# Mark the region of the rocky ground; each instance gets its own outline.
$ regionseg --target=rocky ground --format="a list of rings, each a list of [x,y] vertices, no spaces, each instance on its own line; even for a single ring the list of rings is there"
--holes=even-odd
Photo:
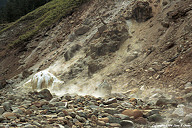
[[[128,128],[134,127],[138,128],[163,127],[192,127],[192,68],[192,32],[192,0],[148,0],[144,1],[110,0],[106,1],[92,0],[75,11],[72,15],[68,16],[44,31],[40,33],[27,42],[27,45],[10,50],[6,45],[11,40],[10,35],[15,31],[7,31],[0,35],[0,47],[0,88],[4,88],[0,90],[0,127],[23,127],[27,128],[38,127],[74,127],[119,127]],[[27,89],[23,86],[25,82],[32,78],[34,74],[45,69],[53,74],[64,83],[60,87],[60,92],[45,89],[38,92],[31,89]],[[106,81],[112,88],[112,94],[92,95],[98,85],[101,85],[102,81]]]
[[[188,128],[192,127],[192,109],[191,105],[192,97],[192,93],[190,92],[192,89],[192,83],[187,83],[183,92],[179,94],[175,91],[171,90],[166,90],[168,91],[153,88],[151,89],[146,89],[143,87],[139,89],[137,88],[130,90],[125,93],[114,93],[107,95],[104,97],[96,97],[89,95],[67,94],[63,94],[59,96],[50,93],[49,89],[44,89],[38,92],[36,91],[31,91],[23,93],[19,92],[22,90],[9,90],[9,92],[5,89],[2,90],[0,94],[1,103],[0,110],[0,128],[8,127],[12,127],[35,128],[39,127],[46,128],[58,127],[59,128],[81,128],[85,127],[86,128],[99,127],[103,128],[107,127],[124,128],[147,128],[151,127],[172,128],[178,127],[179,128],[183,127]],[[136,98],[139,96],[144,96],[140,98]]]

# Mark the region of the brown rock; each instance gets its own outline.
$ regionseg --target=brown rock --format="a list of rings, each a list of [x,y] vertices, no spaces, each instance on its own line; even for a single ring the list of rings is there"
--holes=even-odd
[[[139,117],[143,117],[143,113],[139,110],[135,109],[135,110],[126,109],[128,110],[125,110],[121,113],[130,117],[133,116],[135,119]]]
[[[44,89],[40,91],[39,94],[40,95],[41,95],[43,99],[50,100],[53,98],[53,97],[49,90],[48,89]]]
[[[91,116],[91,121],[95,122],[95,124],[98,120],[98,118],[94,115]]]
[[[97,123],[97,125],[104,126],[107,124],[103,121],[100,121],[100,119]]]
[[[42,107],[43,105],[47,105],[49,103],[46,101],[38,101],[31,103],[37,107]]]
[[[109,118],[105,117],[106,118],[100,118],[97,120],[101,121],[105,121],[103,122],[107,123],[109,122]]]
[[[147,120],[146,119],[142,117],[139,117],[133,121],[136,123],[146,125],[147,124]]]
[[[121,125],[117,123],[110,123],[109,126],[112,127],[117,127],[115,128],[121,127]]]

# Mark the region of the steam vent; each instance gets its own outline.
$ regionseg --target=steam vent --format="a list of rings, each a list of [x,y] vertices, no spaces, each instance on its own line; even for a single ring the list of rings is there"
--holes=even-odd
[[[0,3],[0,128],[192,128],[192,0],[1,0]]]

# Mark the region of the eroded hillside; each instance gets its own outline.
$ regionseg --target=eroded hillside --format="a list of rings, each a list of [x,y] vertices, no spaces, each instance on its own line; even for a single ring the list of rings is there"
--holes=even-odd
[[[180,126],[185,124],[186,128],[191,125],[192,81],[192,2],[191,0],[149,0],[141,1],[135,0],[131,1],[125,0],[110,0],[106,1],[96,0],[90,0],[63,17],[58,21],[31,37],[18,43],[17,47],[10,49],[9,44],[19,37],[18,32],[20,23],[25,29],[25,22],[30,22],[20,20],[13,27],[3,31],[0,36],[1,45],[0,54],[1,58],[0,67],[1,77],[0,75],[1,85],[7,85],[1,92],[1,97],[11,97],[7,91],[12,87],[14,92],[18,92],[19,96],[24,95],[32,101],[30,102],[43,111],[37,111],[46,115],[53,106],[59,107],[59,103],[67,103],[60,106],[65,106],[66,111],[62,110],[65,115],[59,115],[58,112],[56,117],[50,117],[46,116],[46,120],[56,118],[55,122],[59,122],[59,117],[70,118],[68,122],[63,121],[62,125],[68,127],[76,126],[81,127],[150,127],[160,124],[167,124],[162,127],[168,127],[171,125],[176,125]],[[58,89],[55,93],[63,96],[55,99],[58,104],[56,104],[40,101],[35,102],[38,98],[43,99],[38,92],[29,92],[20,87],[26,82],[32,78],[35,73],[45,70],[55,75],[58,79],[62,81]],[[97,86],[106,83],[112,87],[112,94],[105,97],[106,99],[93,98],[80,96],[70,96],[71,100],[63,93],[76,93],[80,95],[99,95],[96,93]],[[88,116],[84,116],[78,113],[79,110],[87,111],[86,105],[91,106],[92,115]],[[69,114],[72,108],[75,114],[85,119],[83,119]],[[131,118],[129,119],[120,115],[112,116],[112,115],[121,113]],[[54,104],[45,109],[41,106],[49,104]],[[132,109],[139,111],[136,115],[132,114]],[[48,120],[48,123],[55,125],[53,120]],[[93,104],[86,102],[93,99]],[[97,115],[93,111],[97,108]],[[79,124],[71,118],[78,120]],[[20,104],[24,103],[21,99]],[[6,102],[6,99],[0,103]],[[77,103],[82,101],[83,104]],[[85,120],[88,120],[88,125]],[[68,108],[66,104],[69,104]]]

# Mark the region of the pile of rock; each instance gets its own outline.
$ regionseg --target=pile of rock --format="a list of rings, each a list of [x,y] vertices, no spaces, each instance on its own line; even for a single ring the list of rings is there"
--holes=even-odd
[[[174,125],[179,124],[179,125],[186,124],[186,126],[191,126],[192,118],[192,108],[181,104],[177,101],[172,100],[160,97],[154,103],[150,103],[150,99],[153,99],[156,95],[148,98],[148,100],[144,101],[138,98],[130,97],[131,95],[127,93],[113,93],[104,97],[96,97],[88,95],[82,96],[75,94],[64,94],[60,97],[51,94],[48,89],[44,89],[39,92],[35,91],[29,92],[21,95],[20,93],[14,95],[10,93],[2,94],[0,98],[3,99],[1,103],[0,110],[0,127],[19,127],[30,128],[43,127],[50,128],[48,127],[70,128],[83,127],[87,128],[98,127],[117,127],[122,128],[145,127],[149,127],[160,124],[170,124]]]

